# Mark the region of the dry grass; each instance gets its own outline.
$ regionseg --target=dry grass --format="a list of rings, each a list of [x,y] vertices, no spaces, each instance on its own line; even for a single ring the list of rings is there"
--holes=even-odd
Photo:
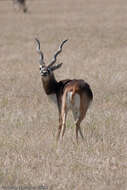
[[[1,1],[0,4],[0,182],[1,186],[34,186],[36,187],[42,184],[46,184],[50,190],[127,190],[127,62],[127,27],[126,23],[127,19],[127,2],[123,0],[81,0],[77,1],[73,0],[67,0],[63,1],[55,0],[27,1],[29,12],[26,14],[14,12],[11,1]],[[80,141],[80,143],[77,147],[75,140],[75,131],[71,114],[68,120],[68,126],[64,138],[63,143],[56,147],[55,142],[58,120],[55,106],[49,103],[42,88],[38,67],[38,57],[36,53],[34,39],[35,37],[39,37],[47,63],[62,40],[69,38],[69,41],[59,59],[60,62],[64,62],[62,69],[55,73],[58,79],[71,78],[84,78],[91,86],[94,93],[94,101],[87,114],[86,119],[82,122],[82,127],[85,138],[84,142]]]

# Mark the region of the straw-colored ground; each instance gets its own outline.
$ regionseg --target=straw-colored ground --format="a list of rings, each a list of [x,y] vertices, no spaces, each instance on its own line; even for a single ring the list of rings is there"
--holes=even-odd
[[[27,1],[28,13],[24,14],[13,9],[13,5],[11,1],[0,1],[0,181],[1,189],[6,189],[22,187],[24,189],[36,189],[43,184],[50,190],[127,190],[127,1],[123,0],[60,0],[43,0]],[[45,61],[49,63],[62,40],[69,39],[64,47],[61,55],[59,56],[58,61],[64,63],[61,69],[55,72],[58,80],[69,78],[81,78],[87,81],[90,85],[94,94],[94,100],[87,114],[86,118],[82,123],[82,130],[85,138],[84,143],[81,138],[78,146],[76,145],[75,136],[75,128],[71,114],[69,114],[66,131],[63,142],[57,146],[55,141],[58,124],[58,116],[56,107],[49,102],[42,88],[39,72],[38,56],[34,40],[35,36],[40,39],[42,49],[45,55]],[[44,186],[39,189],[44,189]]]

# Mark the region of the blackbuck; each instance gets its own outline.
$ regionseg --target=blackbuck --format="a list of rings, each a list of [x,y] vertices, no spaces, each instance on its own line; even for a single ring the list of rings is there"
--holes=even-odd
[[[80,134],[83,140],[83,138],[84,138],[81,130],[80,125],[83,119],[84,119],[89,106],[93,98],[93,94],[91,89],[88,83],[81,79],[80,80],[76,79],[70,80],[72,79],[68,79],[62,80],[58,82],[55,77],[54,72],[55,70],[59,69],[62,65],[62,63],[56,64],[55,64],[57,60],[57,56],[62,52],[62,48],[63,46],[67,41],[68,40],[63,41],[54,56],[53,59],[50,64],[46,66],[44,60],[44,56],[40,48],[40,41],[37,39],[35,39],[37,44],[37,51],[40,57],[40,62],[39,60],[40,66],[40,73],[43,86],[44,90],[48,97],[54,100],[54,95],[56,98],[56,103],[58,108],[59,116],[59,125],[57,137],[57,140],[63,138],[65,132],[66,126],[66,119],[68,111],[71,110],[73,114],[76,127],[76,139],[78,144],[78,134]]]
[[[14,6],[15,8],[23,11],[24,13],[27,12],[26,1],[27,0],[13,0]]]

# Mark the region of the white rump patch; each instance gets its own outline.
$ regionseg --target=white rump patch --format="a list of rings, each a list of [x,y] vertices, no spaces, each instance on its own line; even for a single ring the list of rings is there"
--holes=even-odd
[[[79,94],[76,93],[73,97],[73,101],[72,98],[72,92],[68,92],[67,94],[66,101],[66,105],[68,108],[69,109],[75,108],[78,109],[80,108],[80,98]]]
[[[73,116],[76,124],[77,120],[78,121],[80,114],[80,98],[79,94],[76,93],[73,97],[73,101],[72,98],[72,92],[68,92],[67,95],[66,104],[67,108],[72,110]]]

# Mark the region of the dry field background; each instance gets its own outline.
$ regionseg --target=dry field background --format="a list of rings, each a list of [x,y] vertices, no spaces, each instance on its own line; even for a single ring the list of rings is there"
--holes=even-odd
[[[49,190],[127,190],[127,0],[63,0],[28,0],[27,4],[29,12],[25,14],[14,10],[11,1],[4,0],[0,2],[0,185],[10,188],[14,186],[15,188],[20,187],[38,188],[39,185],[47,185]],[[58,123],[58,116],[56,107],[49,102],[42,88],[39,72],[38,57],[34,40],[35,36],[40,39],[42,49],[45,55],[45,61],[49,62],[62,40],[68,38],[69,40],[64,47],[62,53],[57,60],[64,63],[61,69],[55,72],[58,80],[69,78],[82,78],[90,84],[94,94],[94,100],[81,127],[85,138],[84,142],[80,139],[79,145],[76,145],[75,136],[75,129],[71,114],[69,114],[66,131],[63,142],[56,146],[55,140]]]

